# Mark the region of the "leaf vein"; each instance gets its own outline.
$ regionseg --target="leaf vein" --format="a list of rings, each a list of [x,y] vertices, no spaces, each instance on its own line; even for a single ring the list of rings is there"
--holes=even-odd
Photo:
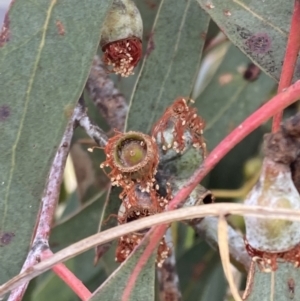
[[[261,16],[255,12],[249,7],[247,6],[243,3],[238,0],[234,0],[232,1],[239,5],[247,11],[252,14],[257,18],[263,22],[267,24],[271,27],[276,30],[284,36],[287,36],[287,33],[283,31],[283,30],[271,23]]]

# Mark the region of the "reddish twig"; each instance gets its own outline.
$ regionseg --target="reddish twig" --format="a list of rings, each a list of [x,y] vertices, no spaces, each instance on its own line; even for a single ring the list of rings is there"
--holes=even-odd
[[[76,294],[82,301],[88,301],[92,294],[76,276],[64,265],[66,264],[59,263],[52,268],[52,271],[68,285]],[[40,259],[42,260],[50,257],[54,255],[53,254],[48,248],[41,253]]]
[[[289,35],[286,47],[286,50],[283,64],[279,84],[278,89],[278,93],[282,92],[285,88],[289,87],[292,81],[293,76],[300,48],[300,37],[299,33],[300,23],[300,0],[295,0]],[[280,124],[282,120],[283,111],[281,111],[274,116],[272,128],[272,132],[276,132],[279,130]]]
[[[128,281],[123,293],[122,297],[122,301],[128,301],[133,288],[135,285],[138,276],[152,254],[156,248],[157,245],[164,235],[166,231],[168,226],[166,225],[162,225],[156,228],[152,228],[156,230],[157,231],[150,230],[148,234],[146,235],[151,235],[151,240],[150,238],[151,243],[147,246],[144,252],[141,256],[137,264],[133,270]],[[160,237],[160,239],[157,238]]]
[[[300,81],[297,82],[282,92],[278,94],[252,114],[226,137],[218,145],[208,156],[187,182],[185,186],[178,192],[169,204],[169,210],[175,209],[180,202],[184,201],[200,182],[215,166],[228,152],[249,134],[270,118],[300,98]],[[163,236],[167,228],[167,225],[155,226],[151,231],[151,243],[146,248],[142,256],[133,270],[123,294],[122,301],[127,301],[138,276],[142,269],[154,250],[156,246]]]

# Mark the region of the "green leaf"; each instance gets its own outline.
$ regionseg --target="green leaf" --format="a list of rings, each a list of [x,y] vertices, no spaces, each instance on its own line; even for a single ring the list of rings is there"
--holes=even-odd
[[[97,224],[105,199],[105,193],[101,192],[91,201],[86,203],[82,208],[72,215],[66,218],[61,220],[58,224],[54,226],[50,238],[50,246],[53,252],[56,252],[78,241],[96,233],[97,233]],[[69,234],[72,233],[72,235]]]
[[[98,232],[103,231],[112,227],[117,226],[118,222],[117,217],[119,209],[121,204],[121,200],[119,199],[119,195],[121,191],[120,187],[110,186],[109,191],[108,189],[107,195],[101,214]],[[105,267],[108,274],[109,274],[115,269],[117,265],[115,261],[115,255],[112,256],[112,250],[115,251],[115,248],[112,248],[112,244],[113,243],[109,242],[96,247],[96,257],[95,257],[97,261],[102,258],[105,263]],[[106,253],[110,248],[110,252]]]
[[[277,0],[278,1],[266,0],[254,0],[250,1],[244,0],[215,0],[211,1],[203,0],[197,0],[201,6],[211,17],[218,25],[230,40],[246,54],[270,76],[278,81],[280,76],[290,26],[290,22],[293,9],[293,1]],[[299,63],[298,62],[294,76],[295,81],[300,75]]]
[[[178,96],[185,96],[190,95],[194,84],[195,76],[199,66],[202,49],[204,42],[200,34],[207,32],[209,18],[194,0],[183,1],[173,0],[168,1],[162,0],[157,14],[148,44],[148,51],[131,98],[129,114],[128,114],[126,130],[137,130],[148,134],[153,125],[161,115],[167,106],[171,104]]]
[[[202,300],[201,298],[210,282],[213,272],[217,267],[221,265],[220,262],[219,255],[210,248],[204,241],[196,243],[192,248],[182,254],[177,260],[177,268],[180,280],[180,284],[183,300],[189,301],[196,300]],[[212,300],[222,300],[220,299],[209,299]]]
[[[125,288],[134,268],[135,267],[144,251],[145,247],[149,242],[148,239],[146,242],[139,246],[135,253],[131,256],[108,278],[99,289],[95,291],[92,297],[88,301],[117,300],[121,300]],[[130,301],[154,301],[154,297],[155,267],[155,262],[156,254],[153,254],[149,259],[139,275],[130,296]]]
[[[203,292],[198,300],[201,301],[222,300],[226,300],[227,282],[224,275],[222,264],[218,262],[217,266],[213,268],[210,272],[209,278],[208,278]]]
[[[275,271],[262,271],[258,263],[253,261],[248,275],[247,286],[244,295],[244,300],[249,301],[257,301],[266,300],[283,301],[300,300],[300,290],[299,286],[300,276],[300,269],[294,266],[294,264],[285,262],[278,262],[278,269]]]
[[[106,12],[110,5],[111,1],[85,0],[69,0],[61,1],[53,0],[29,1],[15,0],[6,18],[7,36],[7,41],[1,40],[0,57],[0,81],[1,85],[0,104],[0,125],[1,129],[0,162],[1,169],[0,182],[0,218],[1,222],[0,275],[0,284],[5,282],[20,271],[28,251],[42,194],[49,169],[67,122],[70,110],[78,99],[83,89],[93,57],[99,43],[101,26]]]
[[[196,106],[200,115],[206,120],[206,126],[204,134],[209,150],[212,150],[216,145],[248,116],[263,104],[267,100],[275,84],[274,81],[267,76],[262,72],[255,81],[251,81],[244,79],[244,72],[251,61],[240,51],[232,44],[218,70],[209,84],[196,100]]]

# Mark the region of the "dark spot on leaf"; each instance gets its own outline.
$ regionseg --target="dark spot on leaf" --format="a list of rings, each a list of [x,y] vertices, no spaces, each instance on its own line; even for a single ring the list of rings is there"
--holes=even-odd
[[[62,22],[58,20],[57,19],[56,24],[57,30],[59,34],[60,35],[64,35],[65,33],[65,29]]]
[[[289,278],[288,281],[288,294],[290,299],[294,299],[295,289],[295,282],[293,278]]]
[[[256,64],[250,63],[249,64],[243,76],[245,80],[252,82],[256,80],[259,76],[261,72],[260,68],[255,65]]]
[[[269,51],[271,47],[271,40],[268,34],[264,33],[257,33],[259,34],[252,35],[245,43],[247,47],[248,47],[250,51],[259,54],[263,54]]]
[[[153,10],[155,9],[157,5],[156,4],[155,2],[148,0],[145,1],[145,2],[148,7]]]
[[[10,22],[8,15],[8,11],[5,16],[4,21],[0,34],[0,47],[1,47],[10,40],[10,32],[9,28]]]
[[[6,121],[7,119],[10,115],[11,114],[10,107],[6,105],[2,105],[1,107],[0,105],[0,122]]]
[[[2,234],[1,233],[0,240],[0,246],[2,246],[10,244],[11,241],[15,235],[13,232],[7,232]]]
[[[206,8],[211,9],[215,8],[215,6],[210,2],[208,2],[205,4]]]
[[[223,9],[223,14],[226,16],[231,16],[231,12],[227,9],[225,9],[224,11]]]
[[[243,39],[247,39],[252,36],[252,33],[247,29],[238,25],[236,25],[237,32],[240,36]]]
[[[192,279],[194,280],[198,280],[202,275],[206,267],[206,264],[204,262],[200,262],[196,264],[195,264],[193,268],[192,275]]]

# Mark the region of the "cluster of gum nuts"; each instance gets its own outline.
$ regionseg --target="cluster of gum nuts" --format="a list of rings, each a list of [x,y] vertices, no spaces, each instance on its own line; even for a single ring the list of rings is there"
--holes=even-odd
[[[165,192],[163,196],[157,180],[155,177],[160,161],[160,157],[161,151],[166,152],[171,148],[178,153],[182,153],[186,145],[185,131],[189,131],[190,139],[194,147],[201,148],[204,155],[206,149],[202,134],[203,134],[204,122],[196,113],[196,109],[189,106],[184,98],[178,98],[165,112],[158,122],[154,125],[151,136],[138,132],[131,131],[126,133],[116,132],[114,136],[108,140],[104,150],[106,155],[106,160],[99,166],[102,168],[110,168],[108,175],[111,181],[112,185],[120,187],[122,191],[119,196],[122,202],[118,215],[118,220],[119,224],[127,223],[148,216],[163,212],[172,198],[171,185],[168,181],[163,190]],[[141,241],[149,229],[132,233],[120,237],[118,243],[116,253],[116,261],[123,262],[131,254],[133,250]],[[158,267],[161,267],[166,258],[170,255],[170,249],[163,238],[158,247],[156,262]],[[164,139],[164,131],[170,126],[170,122],[173,126],[172,134],[173,138],[171,145],[166,145]],[[160,143],[157,143],[157,137],[160,132],[161,138]]]

